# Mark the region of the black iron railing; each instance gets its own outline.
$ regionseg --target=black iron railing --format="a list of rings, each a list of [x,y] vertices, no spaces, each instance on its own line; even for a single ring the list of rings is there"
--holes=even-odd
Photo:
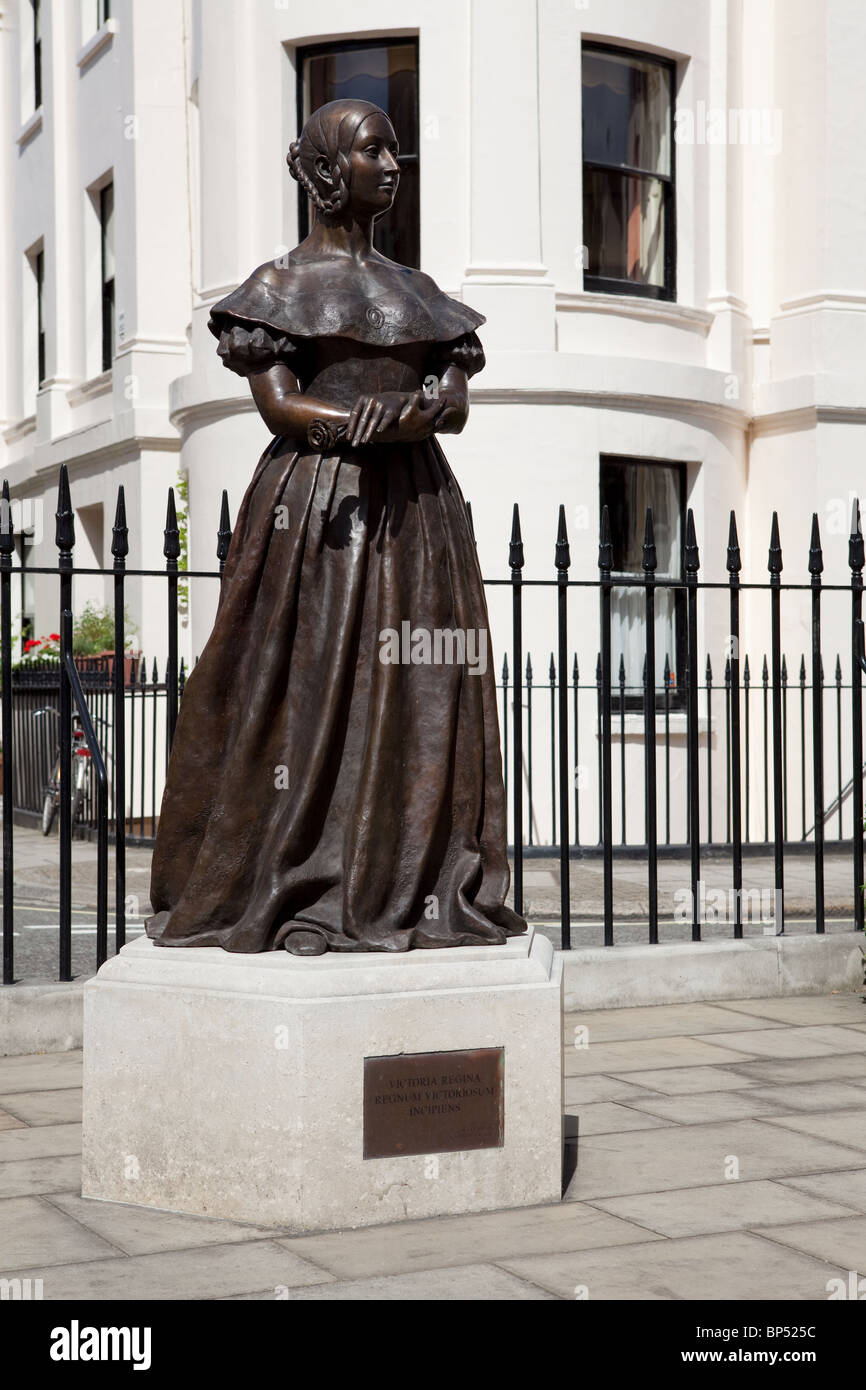
[[[559,509],[551,578],[527,578],[519,511],[514,505],[507,579],[485,579],[489,594],[510,588],[510,646],[500,678],[502,753],[508,805],[515,909],[523,912],[525,855],[554,854],[559,860],[561,941],[566,950],[571,942],[570,866],[577,856],[602,857],[604,942],[614,943],[613,865],[618,855],[646,859],[649,942],[659,941],[658,858],[674,854],[689,862],[692,940],[701,940],[700,889],[702,854],[721,848],[730,854],[736,937],[742,937],[743,856],[761,849],[772,854],[778,932],[783,931],[785,854],[807,852],[814,860],[815,931],[824,932],[824,843],[829,840],[851,857],[851,924],[863,928],[863,893],[862,578],[864,555],[859,506],[855,504],[848,550],[849,583],[825,585],[818,521],[813,519],[806,583],[782,582],[782,554],[777,517],[772,520],[766,582],[743,583],[736,521],[731,513],[723,582],[703,580],[693,516],[687,512],[682,580],[658,577],[652,512],[647,511],[641,573],[615,573],[608,509],[602,511],[597,577],[574,579],[564,508]],[[66,467],[62,467],[56,516],[57,567],[27,567],[59,579],[60,661],[13,673],[11,587],[14,547],[8,487],[4,482],[0,531],[0,645],[2,652],[3,830],[3,983],[13,981],[14,812],[38,811],[50,758],[45,733],[35,738],[31,723],[38,702],[58,711],[61,778],[59,853],[59,975],[71,977],[72,708],[82,720],[96,773],[84,818],[99,844],[96,966],[107,957],[107,844],[114,839],[114,948],[126,942],[126,844],[151,841],[186,672],[178,654],[179,538],[173,491],[169,490],[161,569],[127,569],[128,533],[123,487],[118,490],[110,571],[73,568],[74,522]],[[111,576],[113,583],[115,653],[100,665],[74,659],[72,651],[72,573]],[[125,582],[131,575],[166,581],[167,655],[161,680],[155,664],[124,655]],[[639,685],[629,679],[623,657],[613,671],[615,596],[634,587],[643,592],[644,669]],[[832,683],[826,684],[822,660],[822,595],[840,594],[851,610],[851,676],[844,685],[839,654]],[[554,633],[543,698],[524,641],[525,605],[555,587]],[[685,594],[685,654],[665,653],[662,678],[657,680],[656,596],[661,588]],[[600,628],[592,678],[581,682],[577,652],[569,644],[569,609],[580,590]],[[800,654],[798,679],[792,683],[782,641],[783,598],[810,599],[810,650]],[[769,606],[770,649],[757,680],[739,645],[743,595],[755,606]],[[703,606],[722,600],[728,632],[723,679],[717,677],[709,652],[698,650]],[[183,571],[183,580],[221,579],[231,537],[227,497],[223,492],[216,547],[218,571]]]
[[[107,767],[113,830],[116,835],[116,809],[125,807],[125,841],[143,845],[153,844],[165,762],[168,684],[160,675],[157,660],[135,653],[126,655],[119,698],[111,658],[75,657],[75,662]],[[15,819],[34,826],[41,820],[47,778],[56,761],[58,747],[57,722],[40,718],[46,713],[59,718],[60,662],[46,659],[12,671],[13,736],[11,750]],[[86,787],[79,820],[73,828],[74,834],[91,838],[99,834],[96,789],[91,780]],[[181,658],[178,677],[178,698],[182,697],[187,674]],[[119,754],[118,729],[125,731],[124,757]],[[123,715],[117,719],[117,698],[123,699]]]
[[[701,940],[700,885],[702,847],[728,847],[731,855],[735,938],[743,937],[743,852],[763,849],[772,853],[777,933],[784,931],[784,865],[786,852],[807,850],[814,860],[815,931],[824,933],[824,851],[828,821],[852,862],[851,925],[863,930],[863,806],[862,671],[866,669],[861,620],[864,555],[859,506],[855,501],[848,547],[849,584],[822,584],[823,558],[817,516],[813,516],[806,583],[782,583],[782,554],[777,515],[772,518],[766,582],[744,583],[735,515],[731,512],[726,557],[727,582],[703,582],[692,510],[687,513],[683,581],[657,578],[652,511],[647,510],[642,574],[629,577],[612,573],[613,552],[607,508],[602,511],[597,579],[569,579],[568,542],[562,508],[555,550],[556,579],[526,581],[519,511],[514,507],[510,548],[511,580],[485,580],[487,586],[511,585],[513,669],[504,664],[501,681],[504,764],[513,819],[515,907],[522,911],[523,856],[534,849],[533,675],[531,657],[523,660],[524,591],[531,586],[556,586],[558,664],[550,658],[551,840],[559,842],[562,946],[571,946],[568,855],[593,853],[581,834],[581,799],[576,789],[571,806],[566,661],[569,588],[597,589],[601,644],[595,672],[598,849],[603,859],[604,941],[614,942],[614,852],[646,857],[649,941],[658,941],[658,860],[661,849],[676,851],[689,859],[692,940]],[[825,804],[825,684],[821,643],[821,599],[827,592],[849,596],[852,616],[851,681],[843,686],[841,657],[835,663],[835,797]],[[805,653],[801,655],[799,681],[800,831],[790,830],[791,762],[788,666],[782,651],[782,596],[806,594],[811,602],[811,680],[808,684]],[[613,593],[634,586],[645,592],[645,666],[640,689],[627,684],[623,659],[615,681],[612,673]],[[655,671],[655,594],[660,587],[686,592],[687,621],[685,666],[679,683],[667,654],[661,686],[645,674]],[[703,684],[691,674],[700,670],[698,639],[699,597],[728,590],[729,634],[723,686],[715,686],[711,658],[706,654]],[[642,708],[644,839],[627,832],[629,797],[626,766],[626,720],[639,695]],[[759,684],[753,680],[748,654],[740,661],[740,601],[746,593],[755,601],[769,600],[770,661],[763,657]],[[685,829],[680,841],[672,831],[672,715],[685,714]],[[572,663],[571,748],[580,750],[580,692],[593,687],[580,684],[576,655]],[[713,790],[713,731],[724,728],[724,794],[721,805]],[[664,796],[659,807],[659,711],[663,720]],[[850,693],[850,752],[843,720],[843,691]],[[811,797],[807,804],[807,744],[811,742]],[[850,830],[843,833],[843,805],[851,799]],[[619,742],[619,787],[614,783],[614,747]],[[724,819],[725,834],[714,833],[714,811]],[[619,801],[620,843],[615,843],[614,816]],[[752,760],[758,752],[764,775],[756,777]],[[558,828],[554,790],[558,763]],[[700,728],[700,700],[703,692],[705,726]],[[664,833],[659,835],[659,813],[663,809]]]
[[[523,764],[524,854],[548,856],[562,851],[560,797],[573,780],[568,848],[572,856],[593,856],[603,844],[603,777],[587,778],[591,763],[568,765],[559,729],[566,723],[570,751],[585,749],[591,739],[601,760],[603,737],[603,693],[599,653],[592,682],[580,680],[577,655],[572,655],[570,680],[562,681],[552,652],[547,671],[548,708],[540,707],[531,653],[525,661],[523,691],[524,760]],[[732,718],[732,661],[726,658],[723,684],[716,682],[709,655],[698,691],[701,756],[700,816],[702,849],[763,853],[774,846],[770,813],[772,765],[771,683],[766,657],[760,684],[751,684],[748,654],[744,657],[739,721]],[[652,743],[643,739],[643,702],[647,695],[645,670],[640,686],[627,684],[622,663],[611,696],[612,733],[611,800],[614,845],[628,857],[643,856],[651,842],[682,857],[689,844],[687,818],[678,837],[673,825],[678,738],[670,716],[687,719],[687,714],[673,705],[674,685],[666,657],[666,680],[648,692],[655,708],[656,758],[651,757]],[[844,748],[843,694],[846,706],[852,686],[842,679],[841,659],[837,656],[833,685],[827,686],[820,666],[817,686],[807,678],[805,656],[801,654],[794,715],[790,713],[787,657],[781,663],[783,840],[786,853],[799,851],[816,836],[811,781],[816,777],[824,841],[850,846],[851,830],[843,830],[843,812],[853,794],[853,778],[842,779],[849,760]],[[498,682],[506,792],[511,802],[512,759],[508,743],[516,706],[507,652]],[[625,751],[639,716],[643,749],[643,806],[637,809]],[[750,754],[758,757],[758,780],[741,777],[742,728]],[[824,776],[824,759],[816,754],[829,737],[832,743],[832,778]],[[540,765],[536,750],[541,739],[550,741]],[[826,722],[823,707],[829,701],[833,714]],[[829,785],[831,799],[825,803],[824,785]],[[758,734],[748,732],[757,720]]]

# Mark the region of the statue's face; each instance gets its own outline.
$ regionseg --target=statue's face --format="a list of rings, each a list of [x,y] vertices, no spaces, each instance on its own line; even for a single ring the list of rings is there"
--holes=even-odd
[[[398,144],[394,130],[387,116],[375,114],[366,118],[357,131],[348,157],[351,167],[350,202],[354,211],[363,215],[381,216],[392,206],[398,185],[400,173],[397,160]]]

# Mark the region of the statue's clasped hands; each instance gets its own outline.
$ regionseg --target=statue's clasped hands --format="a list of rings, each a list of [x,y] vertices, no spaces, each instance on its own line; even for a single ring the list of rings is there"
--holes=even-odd
[[[468,413],[468,399],[459,379],[432,395],[423,390],[408,392],[389,391],[360,395],[346,414],[331,406],[315,401],[307,403],[316,412],[306,425],[306,442],[311,449],[322,454],[355,449],[368,445],[422,442],[435,433],[460,433]]]
[[[387,443],[420,441],[433,433],[444,402],[439,397],[427,395],[422,389],[409,393],[391,391],[359,396],[351,410],[346,426],[341,433],[343,442],[353,448],[373,442]]]

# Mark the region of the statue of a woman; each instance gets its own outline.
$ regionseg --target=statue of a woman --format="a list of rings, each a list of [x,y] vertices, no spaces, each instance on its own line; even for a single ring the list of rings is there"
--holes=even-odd
[[[315,111],[288,155],[289,168],[316,206],[314,230],[281,267],[268,262],[213,308],[211,323],[225,366],[247,377],[256,405],[274,437],[261,459],[238,512],[212,635],[185,685],[152,864],[150,935],[162,946],[221,946],[232,952],[392,951],[503,942],[526,925],[505,903],[509,879],[496,695],[483,586],[463,497],[435,436],[462,431],[468,412],[468,378],[485,365],[476,331],[484,317],[443,294],[428,276],[386,259],[372,247],[373,224],[394,202],[399,177],[396,136],[386,113],[366,101],[342,99]]]

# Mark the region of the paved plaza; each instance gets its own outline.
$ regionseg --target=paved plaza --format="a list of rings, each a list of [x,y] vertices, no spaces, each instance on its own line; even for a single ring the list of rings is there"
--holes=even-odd
[[[577,1162],[562,1204],[297,1237],[282,1231],[82,1200],[79,1179],[81,1054],[61,1053],[0,1058],[0,1277],[41,1280],[44,1299],[559,1300],[823,1300],[866,1276],[866,1009],[861,994],[613,1010],[565,1017],[565,1109],[569,1135],[577,1134]],[[566,1149],[573,1167],[575,1144]]]

